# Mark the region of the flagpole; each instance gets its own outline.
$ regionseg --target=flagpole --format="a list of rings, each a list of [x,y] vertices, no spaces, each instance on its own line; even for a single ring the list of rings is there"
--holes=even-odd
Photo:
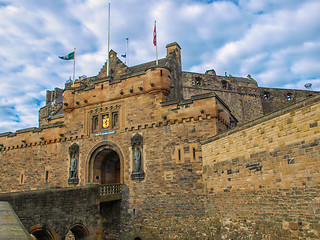
[[[108,11],[108,51],[107,55],[108,53],[107,68],[107,77],[109,77],[109,54],[110,48],[109,50],[110,38],[110,3],[107,5],[109,6]]]
[[[76,52],[76,48],[74,48],[74,58],[73,71],[73,86],[74,88],[75,74],[75,58]]]
[[[127,42],[126,58],[126,65],[129,66],[129,38],[126,38]]]
[[[156,26],[156,22],[155,20],[154,32],[155,36],[155,40],[156,52],[156,65],[158,65],[158,54],[157,41]]]

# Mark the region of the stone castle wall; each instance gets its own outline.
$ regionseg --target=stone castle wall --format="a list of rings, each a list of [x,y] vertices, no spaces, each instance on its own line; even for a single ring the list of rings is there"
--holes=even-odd
[[[1,181],[6,182],[1,188],[2,192],[45,189],[49,187],[69,187],[68,180],[70,163],[69,148],[73,143],[79,144],[79,186],[84,187],[88,181],[89,161],[92,152],[98,145],[107,143],[116,145],[121,153],[121,181],[124,191],[121,207],[121,223],[118,227],[122,233],[122,237],[133,236],[148,236],[153,233],[160,238],[183,237],[182,229],[189,231],[196,218],[200,221],[204,214],[204,205],[203,198],[199,197],[202,193],[202,162],[200,141],[217,134],[219,128],[224,129],[229,125],[230,117],[225,106],[212,94],[211,98],[195,99],[189,103],[190,108],[185,106],[169,105],[161,106],[157,95],[135,95],[130,99],[124,98],[121,102],[92,105],[87,108],[77,108],[70,112],[65,113],[64,122],[60,127],[43,129],[36,133],[34,129],[15,134],[1,136],[6,140],[1,152],[4,162],[1,166],[1,171],[9,174],[1,174]],[[119,113],[120,123],[119,127],[114,129],[115,133],[95,136],[91,128],[91,109],[94,114],[100,114],[111,107]],[[142,158],[143,163],[142,167],[146,175],[144,179],[132,179],[131,174],[133,170],[133,151],[131,145],[131,138],[138,133],[143,137]],[[201,225],[192,230],[192,234],[201,234]],[[223,110],[218,117],[218,108]],[[53,218],[58,219],[55,214]]]
[[[305,237],[316,238],[319,234],[319,215],[318,188],[320,167],[319,162],[319,97],[306,100],[302,103],[297,102],[310,96],[310,91],[293,91],[289,101],[284,91],[269,90],[269,98],[265,99],[265,89],[260,89],[252,78],[217,77],[212,69],[205,74],[181,73],[180,48],[177,44],[167,45],[168,57],[159,61],[159,67],[152,62],[129,68],[118,59],[114,51],[110,52],[110,77],[105,65],[96,77],[76,81],[74,86],[67,84],[63,94],[63,102],[48,105],[39,111],[40,126],[11,133],[0,134],[0,178],[3,200],[11,199],[22,218],[33,213],[19,208],[18,204],[25,206],[29,204],[36,214],[34,222],[56,225],[61,230],[59,218],[69,211],[71,215],[78,216],[69,200],[80,196],[75,202],[85,217],[81,221],[87,221],[85,210],[87,206],[91,218],[100,219],[109,238],[132,239],[139,236],[143,239],[213,239],[249,237],[255,239],[285,237]],[[86,183],[102,182],[103,162],[120,161],[119,181],[122,185],[122,202],[101,203],[97,217],[96,193]],[[133,178],[134,163],[132,139],[138,134],[144,140],[141,146],[143,177]],[[69,149],[74,143],[79,146],[77,174],[80,183],[68,183],[71,158]],[[49,204],[59,209],[48,218],[38,214],[41,208],[50,216]],[[52,102],[62,91],[48,92],[48,103]],[[267,112],[296,103],[285,110],[262,117]],[[102,119],[109,115],[109,127],[103,128]],[[250,122],[244,125],[223,133],[237,124],[235,116],[240,124]],[[37,189],[31,193],[7,193]],[[69,190],[72,197],[68,200],[63,198]],[[105,147],[100,156],[94,155],[101,148]],[[99,224],[90,219],[93,229]],[[90,201],[88,206],[83,205],[86,201]],[[57,199],[58,203],[52,203],[53,199]],[[60,188],[53,192],[51,188]],[[26,221],[28,228],[32,224]]]
[[[93,185],[82,188],[48,189],[40,191],[30,191],[15,193],[4,193],[0,195],[0,200],[8,201],[25,227],[30,232],[37,230],[42,230],[48,232],[56,239],[63,239],[71,228],[79,225],[84,227],[88,232],[91,237],[88,239],[100,239],[101,235],[100,208],[99,189],[98,185]],[[42,238],[46,240],[50,238]]]
[[[195,95],[203,94],[208,93],[214,93],[222,99],[230,109],[241,125],[246,122],[251,121],[259,117],[263,116],[263,111],[261,101],[261,94],[258,87],[256,82],[251,79],[230,77],[226,77],[218,76],[210,74],[199,74],[195,73],[183,72],[183,90],[184,98],[186,99],[190,98]]]
[[[192,232],[194,237],[202,237],[202,226],[194,224],[194,221],[200,221],[204,216],[204,204],[202,194],[203,185],[202,180],[202,158],[200,145],[198,140],[203,139],[215,130],[208,119],[198,121],[182,122],[177,124],[164,126],[159,128],[149,128],[128,132],[132,137],[137,131],[143,138],[144,143],[143,148],[145,160],[144,169],[146,175],[144,180],[134,180],[128,179],[127,184],[129,195],[127,213],[131,215],[130,225],[124,228],[128,231],[127,236],[135,234],[143,239],[162,239],[180,239],[186,236],[186,232]],[[199,131],[204,136],[199,138]]]
[[[236,237],[233,232],[237,232],[238,236],[250,236],[254,239],[268,238],[275,239],[289,239],[306,238],[317,239],[320,235],[319,227],[320,213],[319,191],[320,151],[320,108],[319,97],[315,97],[302,103],[290,107],[257,120],[213,138],[205,143],[202,147],[203,153],[203,173],[204,189],[207,196],[206,210],[207,216],[213,222],[217,223],[210,228],[216,233],[218,225],[220,236],[229,237]]]
[[[263,88],[259,88],[261,96],[262,101],[262,105],[264,114],[268,114],[286,107],[290,105],[298,103],[303,100],[319,94],[319,92],[309,91],[298,90],[286,89]]]
[[[93,148],[102,143],[113,143],[119,148],[122,154],[121,171],[123,175],[122,181],[124,192],[121,207],[121,223],[118,227],[122,233],[122,237],[133,236],[149,236],[155,234],[159,239],[185,236],[181,228],[197,237],[203,231],[200,225],[191,230],[195,220],[200,221],[204,215],[204,204],[202,194],[202,159],[200,142],[208,137],[216,134],[219,128],[225,128],[230,116],[217,116],[217,107],[221,108],[224,106],[212,99],[200,99],[190,103],[192,112],[187,108],[175,109],[177,105],[171,105],[160,107],[166,111],[160,112],[154,99],[155,95],[151,95],[150,99],[146,98],[139,100],[140,96],[136,96],[135,101],[128,101],[128,103],[119,103],[119,113],[121,117],[119,129],[115,129],[116,133],[112,134],[96,136],[87,127],[88,133],[84,132],[85,126],[79,123],[83,117],[80,113],[81,109],[76,109],[72,112],[74,124],[71,129],[79,135],[71,135],[63,125],[59,128],[49,128],[36,133],[29,131],[11,137],[5,136],[9,140],[1,152],[3,158],[6,162],[1,167],[1,172],[8,172],[8,175],[1,175],[2,181],[9,184],[2,185],[1,192],[18,191],[32,189],[44,189],[50,187],[68,187],[68,171],[70,164],[69,147],[74,143],[79,144],[79,185],[84,187],[88,180],[88,161]],[[142,150],[143,162],[143,169],[146,174],[144,180],[130,178],[133,170],[133,155],[130,139],[137,133],[143,137],[143,146]],[[149,112],[140,109],[140,101],[147,101]],[[26,144],[16,146],[22,139],[26,139]],[[113,106],[108,104],[99,106],[98,111],[102,108]],[[23,170],[23,181],[21,184],[21,170]],[[48,178],[46,182],[46,174],[48,170]],[[162,117],[165,112],[166,120]],[[140,119],[150,117],[146,120],[140,120]],[[225,111],[219,114],[228,114]],[[172,224],[176,221],[180,224]]]

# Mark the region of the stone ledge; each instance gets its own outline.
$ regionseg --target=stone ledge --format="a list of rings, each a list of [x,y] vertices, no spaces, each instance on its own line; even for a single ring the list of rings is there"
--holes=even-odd
[[[0,204],[0,216],[1,214],[0,223],[0,239],[22,240],[32,240],[31,236],[30,235],[23,225],[18,217],[8,202],[5,202],[1,201]]]
[[[132,180],[136,179],[140,179],[141,180],[145,178],[145,174],[144,171],[139,171],[141,172],[132,172],[131,177]]]

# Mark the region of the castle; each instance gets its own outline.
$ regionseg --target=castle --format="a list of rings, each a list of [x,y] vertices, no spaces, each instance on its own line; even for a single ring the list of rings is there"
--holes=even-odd
[[[29,233],[39,239],[176,239],[318,239],[320,235],[320,173],[320,94],[314,91],[261,88],[249,74],[247,78],[218,76],[212,68],[203,74],[181,71],[181,47],[176,43],[167,44],[167,56],[159,61],[158,66],[154,61],[131,67],[126,66],[112,49],[109,53],[109,69],[105,63],[97,76],[77,80],[73,83],[66,83],[65,88],[47,91],[46,104],[39,112],[39,126],[0,134],[1,171],[0,176],[0,201],[8,201]]]

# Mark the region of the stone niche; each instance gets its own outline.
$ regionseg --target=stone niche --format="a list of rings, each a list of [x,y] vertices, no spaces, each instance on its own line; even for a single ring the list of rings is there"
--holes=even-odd
[[[69,147],[70,165],[69,170],[69,174],[68,183],[71,184],[75,184],[75,185],[79,183],[78,172],[79,151],[79,145],[75,143],[74,143]]]
[[[132,167],[133,170],[131,174],[131,179],[140,179],[140,180],[145,178],[145,174],[143,170],[144,161],[142,151],[143,153],[143,138],[140,134],[136,133],[131,139],[132,153],[133,153],[132,160],[133,158]]]

